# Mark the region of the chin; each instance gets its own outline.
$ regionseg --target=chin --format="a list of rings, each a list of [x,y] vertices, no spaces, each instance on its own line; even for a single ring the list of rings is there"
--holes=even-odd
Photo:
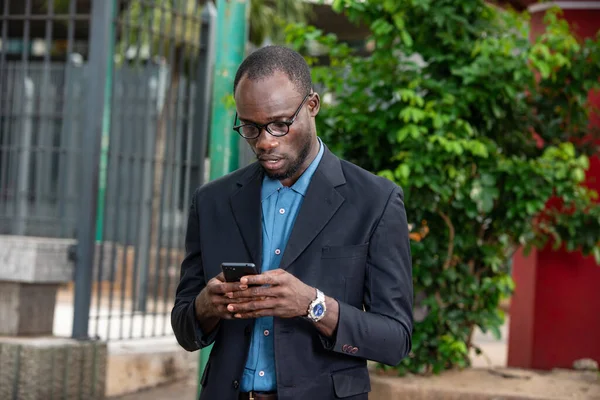
[[[290,177],[290,175],[288,171],[281,171],[283,172],[275,171],[270,171],[263,168],[263,169],[268,177],[274,180],[282,180],[286,179]]]

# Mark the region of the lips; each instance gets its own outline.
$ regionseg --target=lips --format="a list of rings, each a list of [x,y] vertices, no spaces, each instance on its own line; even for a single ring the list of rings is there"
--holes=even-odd
[[[281,158],[275,157],[263,156],[265,157],[259,157],[259,160],[263,162],[275,162],[281,160]]]
[[[270,156],[261,156],[263,157],[259,157],[259,162],[260,161],[264,168],[271,170],[276,170],[282,167],[283,163],[283,158],[281,158]]]

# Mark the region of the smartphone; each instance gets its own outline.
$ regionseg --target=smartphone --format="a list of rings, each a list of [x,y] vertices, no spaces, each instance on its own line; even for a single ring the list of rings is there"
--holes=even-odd
[[[254,263],[235,263],[223,262],[221,266],[226,282],[240,282],[241,277],[249,275],[255,275],[259,273]]]

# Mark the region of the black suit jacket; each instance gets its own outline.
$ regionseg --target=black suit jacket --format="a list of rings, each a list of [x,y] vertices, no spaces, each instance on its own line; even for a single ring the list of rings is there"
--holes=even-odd
[[[410,352],[413,320],[412,311],[413,296],[411,258],[407,222],[401,189],[390,181],[372,174],[350,163],[339,159],[325,147],[325,152],[309,186],[282,258],[280,266],[307,284],[318,288],[339,302],[339,321],[335,336],[330,339],[323,337],[309,321],[301,318],[286,319],[274,318],[274,345],[279,399],[367,399],[370,383],[366,359],[395,365]],[[253,320],[223,320],[211,335],[202,335],[195,319],[194,299],[209,279],[219,274],[221,262],[252,262],[261,266],[261,188],[263,173],[259,164],[255,163],[198,188],[192,200],[186,237],[186,256],[181,267],[181,276],[172,313],[172,326],[180,346],[191,352],[215,342],[201,382],[202,388],[201,399],[233,400],[237,398],[249,346]]]

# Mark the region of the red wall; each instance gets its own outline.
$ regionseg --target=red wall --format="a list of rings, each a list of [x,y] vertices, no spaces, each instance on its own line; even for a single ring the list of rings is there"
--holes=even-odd
[[[514,297],[511,301],[508,366],[537,369],[571,368],[574,361],[581,358],[592,358],[600,363],[600,268],[591,257],[585,258],[578,254],[545,249],[540,251],[535,251],[527,257],[518,252],[513,261],[513,276],[516,285]],[[593,10],[564,10],[564,17],[570,24],[572,29],[581,37],[595,36],[600,27],[600,9]],[[600,158],[594,157],[591,161],[587,181],[588,186],[600,191]],[[533,38],[543,30],[543,12],[533,14],[531,24]],[[590,94],[590,102],[600,107],[600,93]],[[600,127],[600,118],[596,118],[590,122]]]

